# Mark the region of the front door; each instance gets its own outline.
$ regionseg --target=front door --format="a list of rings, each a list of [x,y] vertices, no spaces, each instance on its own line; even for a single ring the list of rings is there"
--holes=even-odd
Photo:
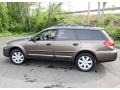
[[[51,57],[52,59],[53,55],[53,44],[56,32],[56,30],[46,30],[48,31],[44,31],[38,34],[34,37],[34,41],[30,41],[29,45],[26,46],[26,51],[27,49],[28,56],[35,56],[36,57],[37,56],[46,58],[50,58]]]

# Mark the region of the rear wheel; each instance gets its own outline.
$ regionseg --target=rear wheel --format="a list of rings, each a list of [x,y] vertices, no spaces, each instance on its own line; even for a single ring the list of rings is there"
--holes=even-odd
[[[24,63],[25,59],[24,53],[19,49],[15,49],[11,51],[10,54],[10,59],[13,63],[18,65]]]
[[[91,70],[95,67],[95,58],[92,54],[86,53],[82,53],[78,55],[75,61],[76,64],[79,70],[86,72],[90,71]]]

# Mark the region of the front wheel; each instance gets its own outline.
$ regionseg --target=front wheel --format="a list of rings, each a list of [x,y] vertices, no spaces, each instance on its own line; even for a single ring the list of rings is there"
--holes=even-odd
[[[90,71],[91,70],[95,67],[95,58],[92,54],[86,53],[82,53],[78,55],[75,61],[76,64],[79,70],[86,72]]]
[[[13,63],[18,65],[24,63],[25,59],[24,53],[19,49],[15,49],[11,51],[10,55],[10,59]]]

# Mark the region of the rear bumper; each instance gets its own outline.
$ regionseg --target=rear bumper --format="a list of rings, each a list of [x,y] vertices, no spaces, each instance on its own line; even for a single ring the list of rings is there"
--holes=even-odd
[[[117,57],[117,51],[115,50],[111,50],[113,51],[98,51],[96,55],[98,62],[106,62],[115,61]]]
[[[8,47],[4,47],[3,50],[3,55],[7,57],[9,57],[9,48]]]

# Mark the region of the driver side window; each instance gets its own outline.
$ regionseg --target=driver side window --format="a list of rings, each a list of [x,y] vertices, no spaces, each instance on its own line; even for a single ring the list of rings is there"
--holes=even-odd
[[[39,34],[38,34],[36,39],[37,41],[40,40],[54,40],[55,39],[56,31],[57,30],[48,30],[43,32]]]

